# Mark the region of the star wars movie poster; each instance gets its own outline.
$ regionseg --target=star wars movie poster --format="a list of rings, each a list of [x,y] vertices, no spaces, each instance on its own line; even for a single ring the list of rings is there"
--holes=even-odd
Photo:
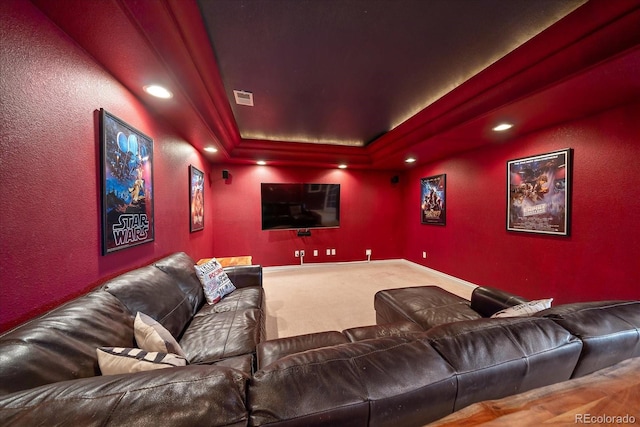
[[[568,196],[569,192],[570,150],[566,150],[514,160],[508,162],[508,192],[507,229],[511,231],[518,231],[559,235],[568,235],[569,200]]]
[[[446,183],[446,175],[444,174],[421,179],[421,224],[446,225],[446,206],[445,201]]]
[[[153,202],[153,140],[101,109],[102,139],[102,190],[103,254],[149,242],[154,241]]]

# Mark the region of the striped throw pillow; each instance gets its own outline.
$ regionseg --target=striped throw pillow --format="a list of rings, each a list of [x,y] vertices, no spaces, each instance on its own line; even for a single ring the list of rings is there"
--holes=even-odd
[[[140,349],[132,348],[110,347],[101,347],[97,349],[98,364],[103,375],[112,375],[145,371],[182,366],[186,366],[187,360],[183,357],[175,354],[156,352],[148,352]]]

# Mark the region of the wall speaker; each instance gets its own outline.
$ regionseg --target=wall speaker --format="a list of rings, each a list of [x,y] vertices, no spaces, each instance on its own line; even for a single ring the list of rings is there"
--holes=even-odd
[[[226,180],[227,179],[229,178],[229,171],[227,170],[222,170],[222,178]]]
[[[399,181],[399,176],[397,175],[393,176],[392,176],[390,181],[391,181],[392,184],[397,184]]]

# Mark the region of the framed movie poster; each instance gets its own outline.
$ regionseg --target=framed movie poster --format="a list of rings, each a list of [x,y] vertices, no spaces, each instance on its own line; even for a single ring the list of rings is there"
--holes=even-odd
[[[190,232],[198,231],[204,229],[204,173],[192,165],[189,166],[189,179],[190,187],[189,185],[190,203]]]
[[[153,152],[153,140],[103,109],[100,111],[101,135],[101,164],[102,186],[101,194],[102,206],[102,250],[103,256],[111,252],[154,241]]]
[[[507,230],[514,231],[556,235],[565,236],[569,235],[569,221],[570,201],[569,197],[571,185],[570,175],[571,157],[571,149],[564,149],[559,151],[508,161],[507,168],[508,195],[507,212]]]
[[[446,173],[441,175],[433,176],[421,179],[421,224],[446,225]]]

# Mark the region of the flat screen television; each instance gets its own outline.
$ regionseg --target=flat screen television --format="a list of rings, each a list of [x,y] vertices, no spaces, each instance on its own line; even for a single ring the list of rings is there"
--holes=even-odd
[[[340,184],[296,183],[261,183],[262,230],[295,229],[328,228],[340,226]]]

